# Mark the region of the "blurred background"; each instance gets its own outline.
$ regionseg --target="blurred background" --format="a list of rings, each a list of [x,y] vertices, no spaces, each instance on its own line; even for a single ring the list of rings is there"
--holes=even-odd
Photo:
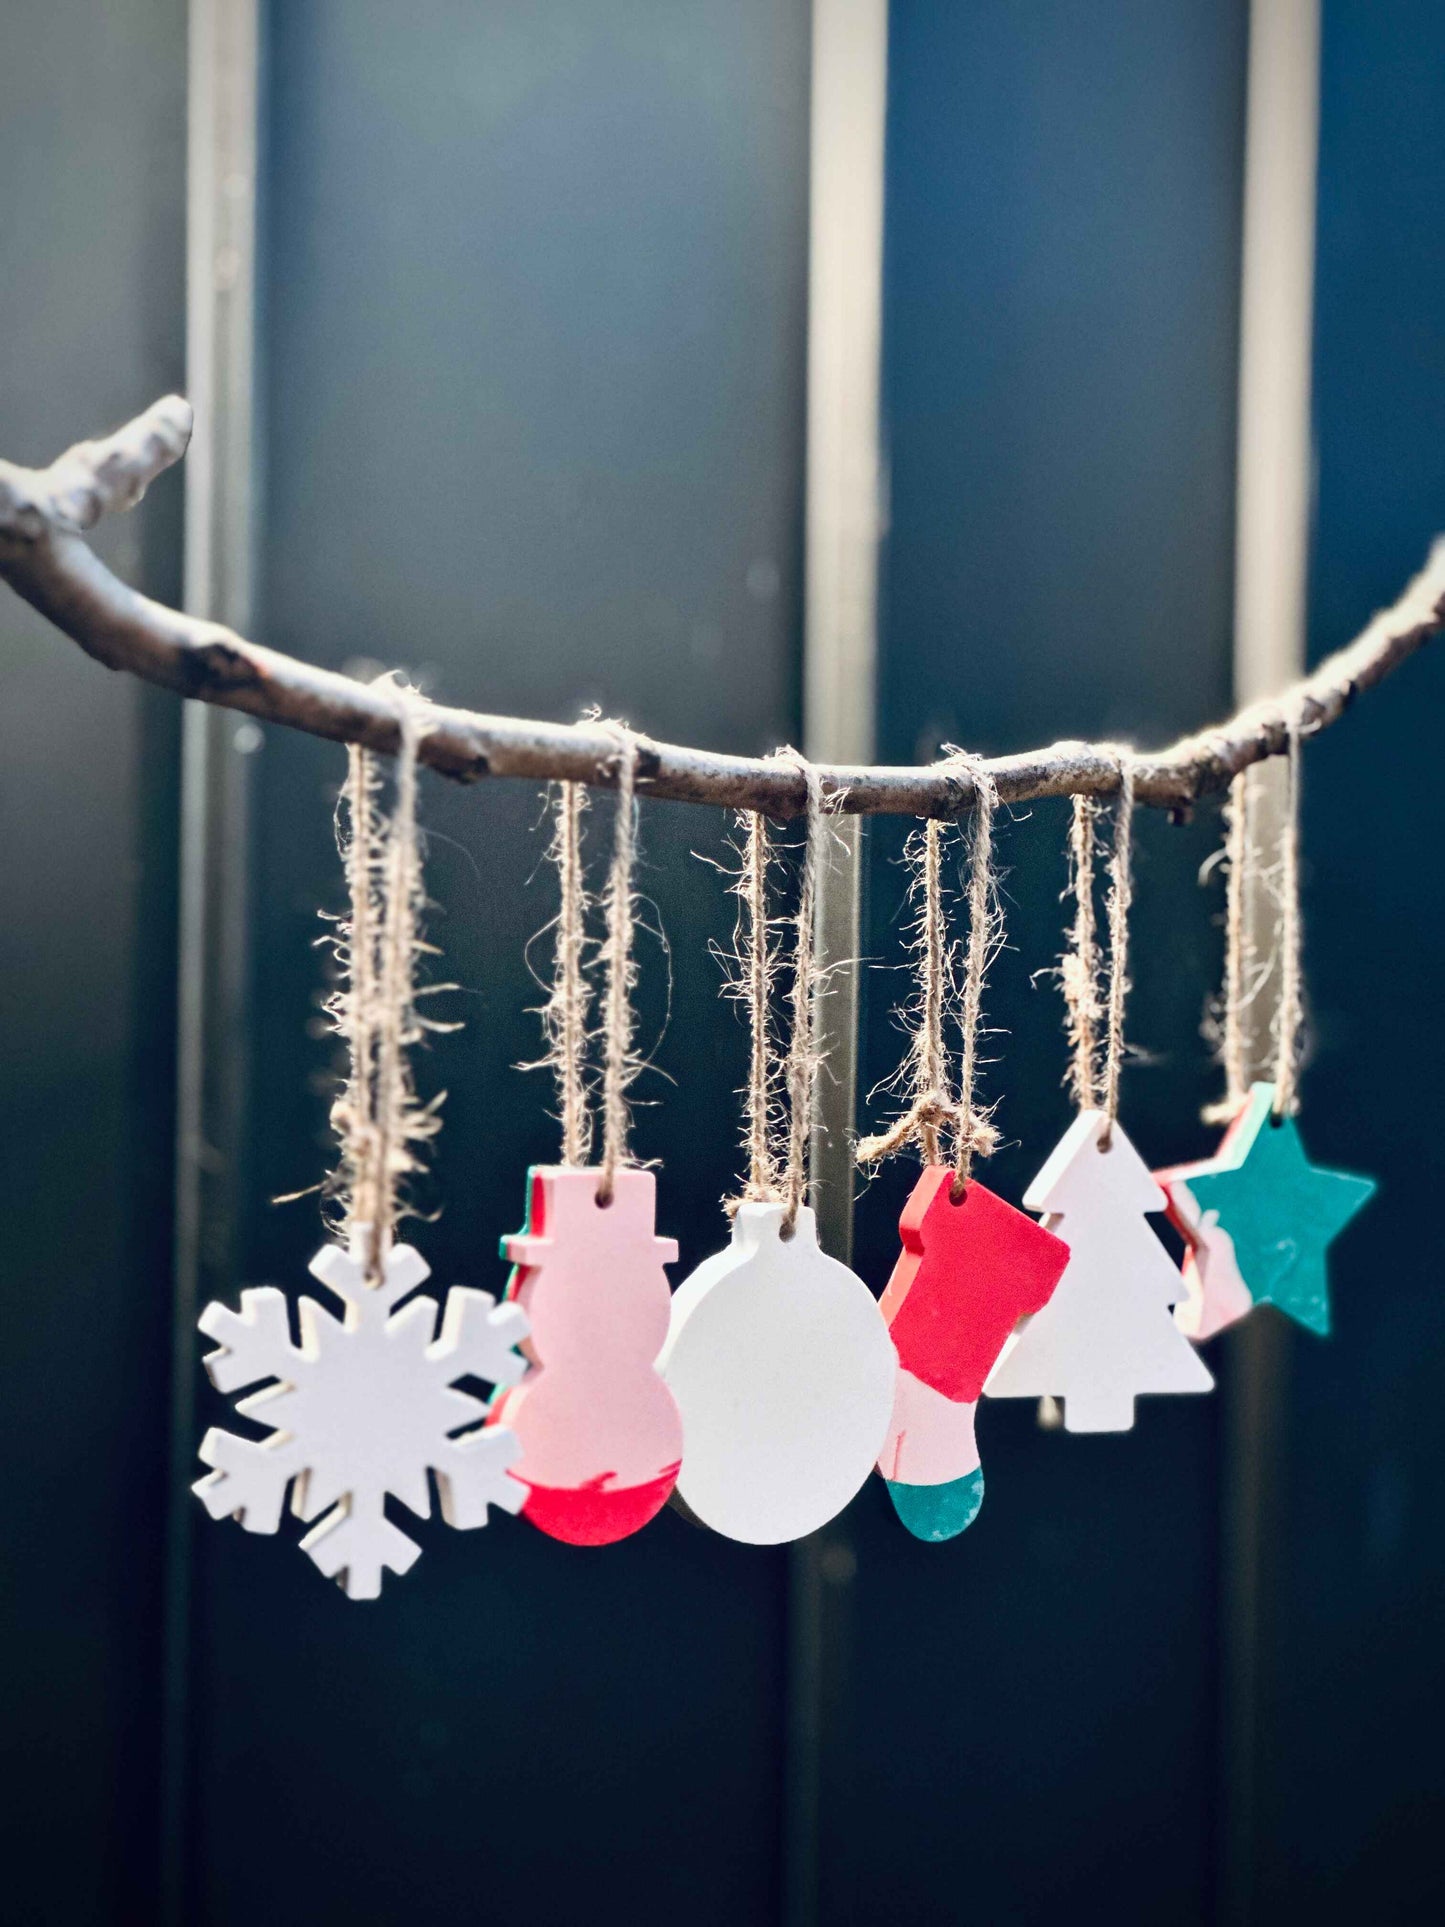
[[[320,663],[404,665],[448,702],[568,720],[591,702],[651,733],[727,750],[916,759],[953,740],[990,753],[1073,735],[1162,744],[1348,640],[1417,568],[1445,518],[1445,13],[1417,0],[599,0],[140,0],[10,0],[0,78],[0,450],[37,463],[181,387],[201,416],[192,457],[97,542],[124,577]],[[931,1549],[901,1531],[879,1481],[804,1548],[745,1549],[664,1515],[632,1542],[578,1554],[507,1518],[472,1536],[422,1526],[422,1563],[375,1605],[352,1605],[287,1544],[208,1524],[187,1490],[212,1402],[199,1374],[195,1302],[266,1280],[297,1287],[319,1232],[313,1185],[329,1160],[318,912],[341,901],[330,814],[342,752],[109,677],[8,595],[0,602],[6,1312],[1,1343],[4,1921],[373,1924],[482,1918],[877,1923],[1105,1916],[1115,1922],[1438,1920],[1445,1769],[1440,1743],[1445,1324],[1436,1227],[1440,896],[1427,876],[1445,824],[1434,746],[1445,658],[1411,664],[1306,754],[1304,840],[1312,1040],[1302,1129],[1316,1159],[1379,1176],[1379,1198],[1336,1248],[1336,1337],[1325,1345],[1259,1318],[1211,1346],[1218,1398],[1145,1401],[1131,1435],[1070,1439],[1011,1401],[981,1411],[987,1502],[963,1539]],[[420,1080],[448,1094],[424,1243],[439,1280],[500,1287],[497,1238],[521,1222],[526,1164],[555,1155],[525,945],[553,913],[536,792],[427,782],[428,884],[461,1034],[435,1041]],[[656,1042],[637,1148],[662,1160],[660,1220],[690,1266],[721,1239],[746,1041],[709,947],[731,931],[719,814],[657,802],[642,807],[643,885],[668,941],[642,944],[642,1030]],[[1202,1153],[1215,1078],[1199,1024],[1220,969],[1219,886],[1197,880],[1220,835],[1213,806],[1189,825],[1141,824],[1127,1129],[1155,1165]],[[1041,804],[1000,826],[1011,940],[990,988],[1001,1191],[1015,1198],[1068,1118],[1057,986],[1065,811]],[[901,823],[862,838],[858,1106],[899,1057]],[[857,1186],[854,1262],[881,1288],[910,1169]],[[833,1165],[824,1211],[846,1230],[849,1184]]]

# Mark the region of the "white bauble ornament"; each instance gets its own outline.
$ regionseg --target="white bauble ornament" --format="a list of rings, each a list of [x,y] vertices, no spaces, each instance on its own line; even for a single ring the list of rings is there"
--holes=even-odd
[[[699,1266],[673,1296],[670,1332],[658,1364],[682,1413],[684,1448],[678,1494],[700,1521],[727,1537],[752,1544],[776,1544],[800,1538],[829,1522],[863,1486],[883,1446],[892,1412],[898,1357],[876,1301],[861,1279],[818,1247],[814,1213],[800,1209],[791,1239],[782,1238],[782,1203],[744,1203],[734,1219],[731,1245]]]

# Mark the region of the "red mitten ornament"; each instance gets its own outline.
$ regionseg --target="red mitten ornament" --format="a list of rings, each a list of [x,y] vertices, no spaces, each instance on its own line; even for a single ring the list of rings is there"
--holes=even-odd
[[[513,1473],[528,1487],[522,1515],[552,1537],[577,1545],[608,1544],[638,1531],[660,1510],[672,1490],[682,1457],[682,1425],[676,1403],[654,1366],[668,1331],[670,1290],[663,1266],[677,1259],[676,1241],[655,1236],[655,1177],[646,1170],[619,1170],[610,1205],[598,1204],[599,1170],[534,1167],[529,1174],[529,1212],[524,1232],[503,1239],[503,1254],[515,1267],[506,1295],[525,1308],[532,1335],[525,1349],[532,1366],[521,1384],[498,1401],[493,1416],[514,1430],[522,1451]]]
[[[984,1483],[974,1435],[975,1409],[987,1376],[1020,1319],[1044,1308],[1069,1261],[1065,1242],[973,1180],[958,1203],[952,1201],[953,1170],[937,1164],[923,1170],[899,1222],[903,1248],[880,1304],[898,1352],[900,1367],[892,1422],[879,1464],[900,1519],[917,1538],[937,1543],[955,1536],[971,1524],[982,1502]]]

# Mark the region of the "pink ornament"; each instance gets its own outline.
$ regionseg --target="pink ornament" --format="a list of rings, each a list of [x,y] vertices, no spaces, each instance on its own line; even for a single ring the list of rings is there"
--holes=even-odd
[[[1194,1341],[1202,1342],[1243,1318],[1253,1307],[1253,1298],[1238,1266],[1233,1239],[1220,1225],[1218,1211],[1205,1211],[1189,1187],[1189,1178],[1232,1163],[1231,1153],[1245,1125],[1250,1106],[1246,1100],[1228,1126],[1212,1158],[1160,1170],[1154,1174],[1165,1194],[1170,1222],[1186,1242],[1181,1272],[1187,1295],[1174,1306],[1176,1326]]]
[[[1188,1294],[1175,1305],[1174,1316],[1179,1330],[1200,1343],[1243,1318],[1253,1307],[1253,1299],[1238,1267],[1233,1238],[1219,1224],[1217,1211],[1203,1211],[1185,1179],[1165,1170],[1156,1174],[1168,1199],[1168,1217],[1187,1242],[1180,1273]]]
[[[529,1211],[525,1230],[503,1240],[503,1254],[515,1267],[507,1292],[527,1313],[532,1336],[524,1348],[532,1365],[521,1384],[498,1401],[493,1416],[514,1430],[522,1451],[512,1473],[529,1488],[522,1513],[548,1535],[573,1544],[599,1545],[625,1538],[645,1525],[669,1498],[682,1459],[682,1427],[677,1405],[654,1365],[668,1332],[671,1293],[663,1266],[677,1259],[676,1242],[656,1236],[654,1174],[636,1169],[616,1172],[611,1204],[597,1203],[600,1170],[534,1167],[529,1174]]]

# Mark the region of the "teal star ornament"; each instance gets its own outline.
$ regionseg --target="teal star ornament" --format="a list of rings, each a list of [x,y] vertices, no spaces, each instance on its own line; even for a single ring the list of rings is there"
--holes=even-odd
[[[1199,1208],[1232,1238],[1238,1270],[1255,1304],[1271,1303],[1311,1331],[1324,1336],[1331,1330],[1327,1259],[1330,1244],[1371,1198],[1377,1186],[1372,1179],[1313,1166],[1308,1160],[1293,1117],[1273,1118],[1274,1085],[1254,1084],[1246,1104],[1214,1159],[1189,1169],[1188,1186]]]

